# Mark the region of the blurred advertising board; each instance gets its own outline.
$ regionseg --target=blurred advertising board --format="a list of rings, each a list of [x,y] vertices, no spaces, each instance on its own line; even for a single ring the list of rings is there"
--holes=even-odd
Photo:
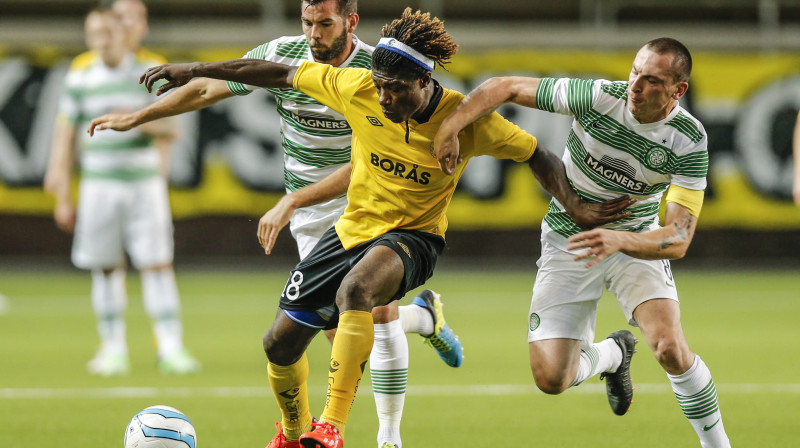
[[[800,229],[800,210],[790,201],[792,176],[791,139],[800,104],[800,58],[793,54],[698,53],[694,54],[694,67],[689,93],[682,103],[703,122],[709,135],[710,167],[709,186],[699,228],[778,229]],[[228,99],[209,108],[180,117],[181,137],[172,151],[170,170],[171,197],[175,219],[228,215],[260,216],[279,199],[283,191],[283,163],[278,118],[271,95],[262,91],[247,96]],[[41,184],[47,163],[60,89],[70,56],[69,51],[50,48],[12,52],[0,50],[0,214],[47,216],[52,212],[53,200],[42,191]],[[548,199],[524,164],[479,158],[471,161],[448,212],[451,230],[536,228],[546,210]],[[445,71],[437,69],[435,76],[447,87],[466,92],[491,76],[511,75],[627,79],[634,52],[554,51],[533,50],[459,54]],[[565,117],[506,104],[499,112],[537,137],[550,150],[562,154],[571,119]],[[166,48],[156,50],[176,61],[232,59],[243,55],[248,48],[218,49],[188,53]]]

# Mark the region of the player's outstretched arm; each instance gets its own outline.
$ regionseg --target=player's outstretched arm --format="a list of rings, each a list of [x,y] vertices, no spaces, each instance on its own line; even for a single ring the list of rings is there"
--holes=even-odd
[[[624,196],[600,203],[589,203],[582,200],[570,185],[563,162],[554,154],[539,144],[533,155],[528,161],[529,166],[539,183],[561,203],[579,227],[583,229],[589,229],[630,216],[631,211],[625,210],[636,202],[628,196]]]
[[[685,206],[672,202],[667,202],[665,226],[654,231],[642,233],[597,229],[579,233],[569,238],[568,250],[588,249],[587,251],[575,256],[575,260],[591,258],[586,267],[590,267],[616,252],[622,252],[632,257],[649,260],[660,259],[678,259],[683,257],[691,243],[696,227],[697,219]]]
[[[152,122],[159,119],[205,108],[214,104],[223,99],[233,96],[225,81],[206,78],[200,78],[193,80],[172,93],[145,107],[136,111],[127,113],[111,113],[93,119],[87,131],[92,137],[95,131],[106,129],[110,129],[118,131],[126,131],[143,124]],[[161,126],[152,129],[159,129]]]
[[[151,93],[155,83],[160,80],[167,81],[157,89],[156,94],[160,95],[170,90],[188,84],[193,78],[202,77],[238,82],[261,87],[284,88],[293,88],[292,84],[297,67],[261,60],[244,58],[211,63],[197,62],[178,64],[166,64],[148,69],[139,79]]]
[[[257,233],[259,242],[267,255],[271,253],[279,233],[289,222],[296,209],[322,203],[340,197],[346,193],[349,185],[351,172],[351,164],[346,164],[320,181],[307,186],[286,195],[271,209],[265,213],[259,221]]]
[[[503,104],[510,102],[528,107],[536,107],[535,99],[540,78],[516,77],[495,77],[484,82],[467,95],[457,109],[444,120],[434,139],[434,154],[438,161],[443,172],[449,175],[454,173],[456,165],[461,162],[457,134],[464,128],[478,119],[494,111]]]
[[[793,197],[796,205],[800,206],[800,114],[798,117],[795,127],[793,141],[794,174],[793,185]]]

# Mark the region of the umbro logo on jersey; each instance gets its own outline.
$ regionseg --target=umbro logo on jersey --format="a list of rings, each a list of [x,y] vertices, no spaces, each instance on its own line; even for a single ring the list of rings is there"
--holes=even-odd
[[[383,126],[383,125],[380,120],[376,117],[372,116],[366,116],[366,118],[369,122],[371,124],[374,126]]]

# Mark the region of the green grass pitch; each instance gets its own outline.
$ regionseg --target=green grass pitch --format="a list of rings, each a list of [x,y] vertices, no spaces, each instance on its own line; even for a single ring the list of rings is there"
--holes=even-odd
[[[77,447],[121,447],[124,429],[132,415],[144,407],[163,403],[184,411],[196,425],[199,448],[263,447],[273,435],[279,414],[268,387],[260,338],[275,316],[277,299],[290,266],[277,271],[181,270],[178,266],[178,281],[182,296],[186,344],[203,361],[203,373],[187,377],[163,377],[156,373],[154,344],[142,306],[138,276],[129,275],[128,338],[132,356],[132,375],[120,378],[96,378],[85,373],[85,362],[93,355],[97,341],[89,297],[89,276],[85,272],[20,270],[0,272],[0,293],[7,297],[0,318],[0,448]],[[465,363],[460,369],[447,368],[417,335],[410,335],[411,363],[402,432],[405,447],[489,447],[512,446],[569,447],[699,447],[696,436],[680,411],[665,376],[643,342],[633,360],[632,375],[637,388],[631,412],[622,418],[612,414],[606,401],[604,385],[596,378],[555,398],[537,391],[529,373],[526,337],[527,313],[534,274],[532,266],[515,270],[440,270],[427,285],[443,294],[447,319],[465,344]],[[693,270],[676,264],[675,273],[682,302],[683,324],[693,350],[700,354],[712,370],[728,435],[735,447],[800,447],[800,372],[792,354],[800,344],[800,275],[795,271],[733,271]],[[374,447],[377,422],[368,373],[362,381],[346,432],[347,448]],[[320,336],[309,349],[311,411],[317,414],[322,410],[330,345]],[[613,296],[605,296],[598,314],[598,338],[626,325]]]

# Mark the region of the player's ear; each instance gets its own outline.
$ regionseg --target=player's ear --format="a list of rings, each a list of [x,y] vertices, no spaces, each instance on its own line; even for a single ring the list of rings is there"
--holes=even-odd
[[[687,82],[683,81],[678,83],[677,89],[673,95],[673,99],[678,100],[684,96],[687,91],[689,86]]]
[[[350,13],[347,17],[347,32],[351,34],[354,33],[355,30],[359,22],[360,18],[358,14],[356,13]]]
[[[419,80],[420,87],[423,88],[427,87],[428,85],[431,81],[432,80],[432,76],[431,72],[426,72]]]

